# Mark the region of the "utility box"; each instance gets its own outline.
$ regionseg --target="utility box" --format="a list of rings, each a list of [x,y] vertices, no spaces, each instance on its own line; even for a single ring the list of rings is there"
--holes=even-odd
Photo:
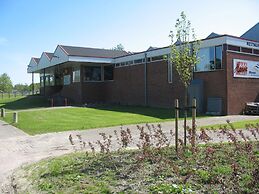
[[[211,115],[222,115],[222,98],[218,97],[208,97],[207,102],[207,110],[206,114]]]
[[[204,113],[204,106],[203,108],[204,101],[204,97],[203,99],[204,93],[204,85],[203,80],[199,79],[194,79],[193,81],[192,79],[190,86],[188,88],[188,97],[189,105],[193,104],[192,103],[192,99],[195,98],[196,98],[197,108],[197,113]]]

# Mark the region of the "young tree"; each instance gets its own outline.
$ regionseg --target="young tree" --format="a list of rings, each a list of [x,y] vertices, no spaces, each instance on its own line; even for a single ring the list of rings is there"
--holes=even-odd
[[[112,50],[124,51],[124,46],[122,44],[118,44],[117,46],[112,48]]]
[[[193,28],[191,28],[191,23],[187,18],[184,12],[181,12],[180,18],[176,20],[175,29],[175,34],[171,31],[169,36],[171,39],[171,51],[170,60],[171,62],[175,67],[180,77],[180,79],[183,84],[185,89],[184,106],[185,106],[184,111],[184,142],[186,146],[186,125],[188,101],[188,87],[190,84],[193,77],[193,71],[195,66],[198,62],[198,60],[199,60],[197,55],[200,43],[200,42],[196,40],[196,36]],[[174,39],[174,37],[176,39],[176,43]]]
[[[9,76],[5,73],[4,72],[1,76],[0,74],[0,91],[5,92],[11,92],[13,87],[12,84],[12,82]]]

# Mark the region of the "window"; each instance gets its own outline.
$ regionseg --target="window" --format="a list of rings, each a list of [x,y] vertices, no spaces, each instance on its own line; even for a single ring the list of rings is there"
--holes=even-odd
[[[221,46],[203,48],[200,49],[198,55],[200,61],[199,62],[196,66],[195,69],[195,71],[211,71],[217,69],[221,69],[222,67],[222,46],[220,45]]]
[[[55,82],[54,75],[49,75],[49,84],[50,86],[54,86],[55,84]]]
[[[44,77],[41,73],[40,78],[40,86],[43,87],[44,87]]]
[[[138,64],[143,62],[143,59],[136,59],[138,60],[134,60],[134,64]]]
[[[87,66],[85,67],[84,68],[84,81],[101,81],[101,66]]]
[[[80,82],[80,67],[77,67],[73,69],[73,82]]]
[[[172,72],[173,74],[172,69],[172,64],[170,60],[168,60],[168,83],[172,83]]]
[[[164,60],[164,56],[162,55],[158,56],[156,56],[151,58],[151,61],[157,61]]]
[[[252,53],[252,49],[248,48],[241,47],[241,52],[250,53]]]
[[[107,80],[113,80],[113,71],[114,69],[112,65],[108,66],[104,66],[104,78],[105,82]]]
[[[71,81],[71,76],[69,75],[64,75],[63,80],[63,84],[66,85],[70,85]]]
[[[254,49],[254,54],[258,54],[259,56],[259,50]]]
[[[49,77],[50,79],[49,75],[45,75],[45,86],[49,86],[50,84],[50,80]]]
[[[228,45],[228,50],[236,51],[240,52],[240,47],[231,45]]]
[[[215,61],[216,69],[221,69],[222,67],[222,46],[216,46],[215,49],[215,54],[216,58],[215,56]]]

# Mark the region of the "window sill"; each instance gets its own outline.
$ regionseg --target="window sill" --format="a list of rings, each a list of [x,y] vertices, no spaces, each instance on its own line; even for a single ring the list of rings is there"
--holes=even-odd
[[[212,72],[223,71],[225,69],[222,68],[220,69],[211,70],[203,71],[194,71],[194,73],[203,73],[206,72],[204,73],[208,72]]]

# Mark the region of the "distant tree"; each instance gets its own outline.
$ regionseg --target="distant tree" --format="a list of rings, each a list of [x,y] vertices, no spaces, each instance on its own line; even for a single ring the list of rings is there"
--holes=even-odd
[[[30,87],[26,84],[16,84],[13,89],[18,92],[24,94],[25,93],[29,93],[30,91]]]
[[[184,123],[184,136],[185,134],[184,141],[185,145],[186,143],[186,120],[187,116],[188,96],[187,89],[190,84],[193,77],[193,71],[195,66],[198,62],[199,60],[197,55],[200,43],[200,42],[196,40],[196,36],[193,28],[191,28],[191,23],[187,18],[184,12],[181,12],[180,18],[176,20],[175,29],[175,34],[171,30],[169,37],[171,37],[171,51],[170,60],[175,67],[178,74],[179,74],[181,82],[183,83],[185,90],[184,107],[185,105],[184,118],[185,116]],[[175,43],[174,37],[176,38],[176,42]]]
[[[118,44],[117,46],[112,48],[112,50],[124,51],[124,46],[122,44]]]
[[[0,91],[4,92],[8,92],[7,93],[12,91],[13,87],[12,82],[9,76],[5,73],[4,72],[1,76],[0,74]]]
[[[35,94],[39,93],[40,89],[40,83],[34,83],[34,93],[37,93]],[[29,87],[31,92],[32,92],[33,88],[31,83]]]

